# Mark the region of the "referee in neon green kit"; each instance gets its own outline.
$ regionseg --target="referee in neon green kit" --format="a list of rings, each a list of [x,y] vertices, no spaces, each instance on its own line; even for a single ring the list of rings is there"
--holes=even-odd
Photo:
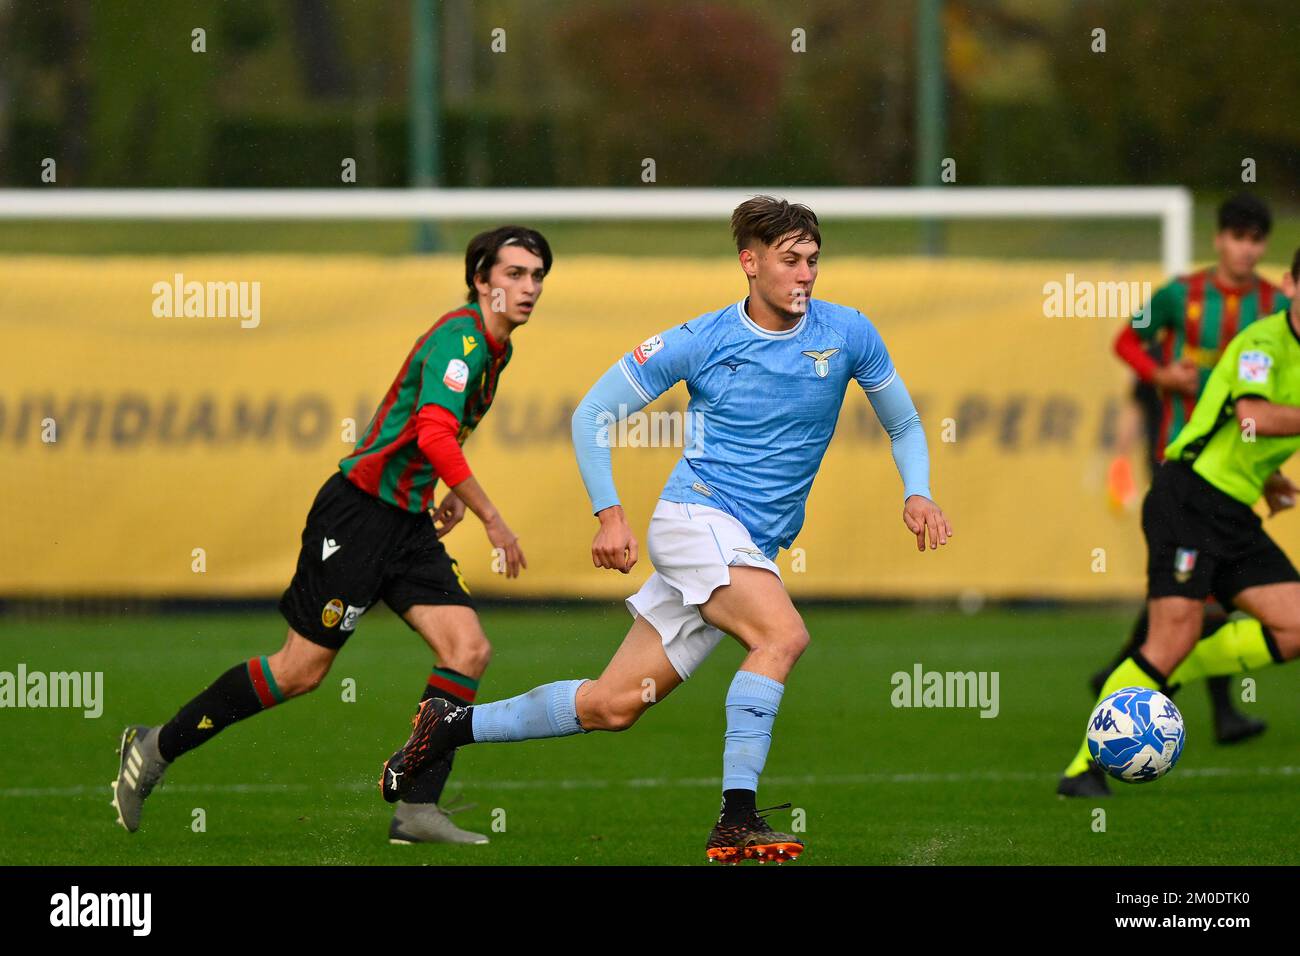
[[[1300,656],[1300,572],[1264,530],[1253,506],[1264,497],[1272,513],[1292,506],[1299,490],[1278,471],[1300,445],[1300,250],[1283,282],[1290,308],[1254,323],[1231,340],[1211,374],[1187,424],[1170,445],[1143,504],[1142,525],[1148,548],[1148,591],[1149,639],[1108,676],[1098,700],[1131,685],[1164,690],[1201,677],[1225,676]],[[1194,659],[1188,659],[1200,636],[1206,597],[1213,594],[1226,609],[1234,606],[1253,618],[1233,621],[1202,641]],[[1086,740],[1061,783],[1102,772],[1088,760]]]

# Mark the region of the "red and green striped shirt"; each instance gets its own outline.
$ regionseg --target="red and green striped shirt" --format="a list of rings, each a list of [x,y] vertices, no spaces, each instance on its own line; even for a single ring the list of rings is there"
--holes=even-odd
[[[512,355],[512,343],[498,344],[489,336],[476,302],[444,315],[417,340],[352,453],[340,460],[339,467],[346,478],[359,488],[403,510],[416,513],[430,509],[438,476],[418,444],[418,410],[428,404],[437,404],[451,411],[461,423],[457,439],[462,445],[492,404],[500,374]]]
[[[1198,394],[1203,390],[1226,345],[1242,330],[1257,320],[1289,307],[1289,302],[1277,287],[1257,275],[1249,285],[1238,287],[1222,285],[1211,267],[1204,270],[1174,279],[1154,293],[1149,306],[1149,323],[1134,322],[1134,330],[1144,342],[1155,347],[1162,365],[1188,358],[1197,365],[1200,373]],[[1195,398],[1161,392],[1162,412],[1158,447],[1163,449],[1180,431],[1191,415],[1196,403]]]

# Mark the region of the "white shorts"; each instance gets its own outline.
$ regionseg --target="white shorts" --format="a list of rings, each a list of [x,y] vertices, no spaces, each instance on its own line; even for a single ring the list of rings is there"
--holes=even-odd
[[[647,536],[647,550],[655,570],[638,592],[625,600],[631,615],[641,615],[658,631],[671,665],[685,681],[723,638],[723,632],[705,622],[699,610],[716,588],[730,583],[729,566],[764,567],[780,577],[779,568],[753,544],[749,533],[738,520],[718,509],[697,504],[672,502],[660,499],[653,513]]]

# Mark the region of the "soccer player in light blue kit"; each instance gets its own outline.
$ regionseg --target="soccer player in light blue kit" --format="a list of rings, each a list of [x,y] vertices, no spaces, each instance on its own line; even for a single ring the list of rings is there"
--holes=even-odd
[[[809,208],[760,195],[738,206],[731,225],[748,285],[747,298],[653,336],[615,363],[592,387],[573,416],[573,437],[580,470],[600,526],[591,548],[594,565],[628,573],[638,560],[638,545],[626,521],[611,475],[610,425],[642,409],[678,381],[688,382],[688,416],[694,429],[653,513],[646,541],[655,571],[627,603],[635,623],[599,678],[548,683],[512,699],[465,707],[435,697],[421,703],[410,740],[386,762],[380,788],[390,803],[401,798],[407,780],[448,751],[468,743],[533,739],[626,728],[686,679],[728,633],[748,651],[726,695],[722,811],[705,847],[708,860],[788,860],[803,852],[799,838],[772,830],[756,807],[756,792],[787,678],[810,639],[783,585],[774,556],[793,542],[803,523],[806,499],[832,435],[850,379],[861,385],[891,440],[892,453],[903,482],[903,520],[921,552],[945,544],[953,529],[930,494],[927,444],[917,411],[876,329],[858,310],[812,299],[821,241],[818,220]]]

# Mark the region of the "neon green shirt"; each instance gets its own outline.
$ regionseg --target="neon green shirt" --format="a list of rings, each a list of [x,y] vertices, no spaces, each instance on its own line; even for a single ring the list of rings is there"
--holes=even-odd
[[[1255,436],[1238,426],[1234,404],[1243,397],[1258,397],[1277,404],[1300,406],[1300,343],[1285,311],[1255,322],[1231,340],[1212,372],[1186,426],[1165,450],[1165,460],[1189,462],[1201,477],[1235,499],[1251,506],[1261,497],[1265,481],[1300,447],[1300,436]]]

